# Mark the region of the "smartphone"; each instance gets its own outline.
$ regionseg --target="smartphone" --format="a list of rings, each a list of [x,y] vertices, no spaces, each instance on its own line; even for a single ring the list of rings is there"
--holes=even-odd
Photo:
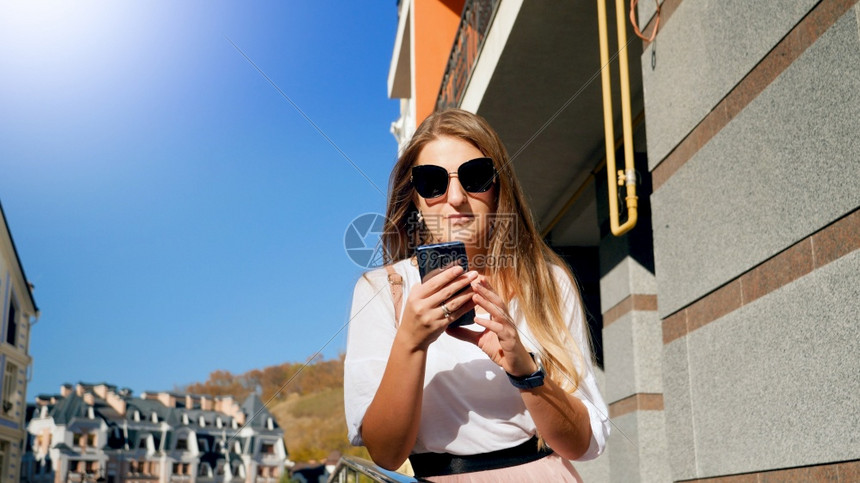
[[[452,241],[443,243],[420,246],[416,248],[416,252],[421,279],[423,283],[447,268],[454,264],[458,264],[463,267],[464,271],[469,271],[468,259],[464,243],[460,241]],[[473,308],[449,325],[456,326],[468,325],[474,323],[475,312]],[[469,289],[467,287],[462,290]]]

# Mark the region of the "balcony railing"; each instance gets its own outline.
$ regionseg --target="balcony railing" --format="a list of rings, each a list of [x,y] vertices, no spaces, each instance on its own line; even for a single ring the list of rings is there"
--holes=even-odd
[[[499,0],[467,0],[465,4],[457,34],[442,81],[436,105],[436,110],[441,110],[451,107],[459,107],[473,70],[482,48],[488,31],[499,4]]]
[[[355,457],[344,456],[339,461],[335,469],[329,478],[328,483],[404,483],[426,481],[422,479],[418,479],[381,468],[370,461]]]

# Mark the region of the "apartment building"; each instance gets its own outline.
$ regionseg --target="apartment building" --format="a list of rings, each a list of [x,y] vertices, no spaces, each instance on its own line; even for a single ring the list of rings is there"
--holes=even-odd
[[[531,2],[519,0],[400,0],[399,23],[388,78],[389,96],[401,100],[401,116],[391,127],[400,147],[432,110],[456,106],[484,116],[503,138],[546,240],[570,262],[583,287],[613,429],[605,456],[576,466],[586,482],[695,481],[726,477],[735,481],[860,481],[860,337],[860,194],[855,181],[860,162],[860,5],[857,0],[801,0],[777,3],[694,0],[639,1],[634,13],[641,30],[650,41],[636,37],[629,17],[630,2]],[[601,55],[601,23],[606,27],[606,54]],[[603,74],[612,94],[604,94]]]
[[[215,397],[165,392],[144,393],[135,398],[129,390],[103,383],[93,384],[80,383],[74,386],[64,385],[58,395],[39,395],[29,409],[27,428],[29,438],[22,466],[21,481],[36,483],[97,481],[139,483],[214,482],[273,483],[279,481],[288,460],[282,430],[256,394],[251,394],[241,405],[230,396]]]
[[[30,328],[38,316],[38,310],[28,281],[16,249],[2,205],[0,205],[0,281],[0,341],[0,414],[0,481],[18,481],[20,468],[22,442],[26,439],[25,421],[27,388],[29,368],[33,360],[29,354]]]

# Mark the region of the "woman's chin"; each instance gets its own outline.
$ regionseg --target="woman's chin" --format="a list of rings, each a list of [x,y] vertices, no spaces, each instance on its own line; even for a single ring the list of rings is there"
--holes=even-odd
[[[468,233],[452,233],[449,237],[449,241],[458,241],[462,242],[466,245],[467,249],[476,249],[482,246],[482,244],[476,234],[472,232]]]

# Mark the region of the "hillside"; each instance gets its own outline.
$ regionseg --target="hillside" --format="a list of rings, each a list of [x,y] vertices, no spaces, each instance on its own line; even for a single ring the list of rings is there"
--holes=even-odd
[[[366,449],[352,447],[347,441],[343,407],[343,357],[330,360],[319,360],[310,364],[298,363],[289,363],[252,370],[242,374],[233,374],[228,371],[219,370],[211,373],[207,381],[190,384],[177,390],[196,394],[231,395],[242,400],[254,391],[259,391],[261,398],[284,431],[284,437],[291,461],[302,462],[325,459],[332,451],[367,457]]]

